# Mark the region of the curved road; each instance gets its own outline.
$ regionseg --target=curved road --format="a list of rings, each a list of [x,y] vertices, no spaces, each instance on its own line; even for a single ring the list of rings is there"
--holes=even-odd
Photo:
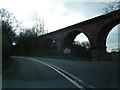
[[[71,60],[55,59],[46,58],[30,57],[20,57],[12,56],[11,58],[18,61],[17,66],[7,77],[3,79],[2,86],[4,88],[84,88],[82,89],[89,88],[118,88],[119,81],[120,78],[118,78],[119,74],[118,70],[118,66],[115,62],[114,64],[110,62],[96,62],[80,61],[74,60],[76,61]]]

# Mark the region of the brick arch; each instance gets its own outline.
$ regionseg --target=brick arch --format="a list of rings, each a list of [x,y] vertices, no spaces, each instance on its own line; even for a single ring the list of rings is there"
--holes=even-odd
[[[85,32],[76,30],[77,31],[72,31],[67,34],[64,38],[62,46],[63,48],[66,47],[70,47],[77,35],[81,34],[82,32],[88,39],[90,43],[90,41],[89,37]]]
[[[108,22],[110,23],[105,24],[98,34],[97,37],[97,45],[98,47],[102,47],[106,48],[106,40],[109,33],[116,25],[120,24],[120,19],[116,20],[115,20]]]
[[[104,60],[108,60],[106,53],[106,40],[109,33],[114,27],[120,23],[120,19],[116,20],[113,20],[107,23],[102,27],[100,31],[97,35],[96,43],[94,47],[92,48],[91,49],[91,54],[93,58],[93,60],[99,60],[97,59]]]

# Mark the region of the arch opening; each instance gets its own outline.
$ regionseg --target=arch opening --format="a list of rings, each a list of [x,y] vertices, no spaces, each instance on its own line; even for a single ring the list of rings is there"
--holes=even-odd
[[[118,40],[118,29],[120,25],[120,24],[119,24],[115,26],[109,33],[106,40],[106,45],[107,49],[106,50],[107,52],[111,52],[116,49],[119,48],[119,44],[120,44]]]
[[[106,52],[106,41],[109,33],[114,27],[120,23],[120,20],[114,20],[110,22],[104,26],[101,30],[98,35],[97,42],[97,46],[100,47],[104,47]]]
[[[76,57],[89,58],[90,60],[90,49],[89,51],[90,47],[90,42],[86,34],[82,32],[76,31],[72,32],[70,32],[66,37],[64,40],[63,47],[63,49],[68,48],[71,50],[71,55]]]
[[[107,37],[109,37],[110,31],[111,33],[114,27],[117,28],[115,26],[119,24],[120,22],[119,18],[118,20],[114,20],[108,23],[102,28],[97,37],[97,45],[96,43],[97,49],[96,47],[98,58],[102,60],[112,60],[110,55],[108,54],[110,53],[107,53],[108,48],[107,43]],[[112,42],[112,39],[111,40]]]
[[[112,61],[119,61],[120,53],[120,43],[118,39],[119,29],[118,31],[120,24],[119,24],[117,25],[113,28],[112,28],[107,37],[106,42],[106,46],[107,58]]]
[[[73,44],[79,44],[87,49],[90,49],[90,42],[88,38],[84,33],[81,33],[77,35],[74,40]]]

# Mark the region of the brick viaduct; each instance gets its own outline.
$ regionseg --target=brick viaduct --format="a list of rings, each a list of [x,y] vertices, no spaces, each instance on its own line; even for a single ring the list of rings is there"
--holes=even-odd
[[[61,29],[44,35],[42,36],[41,36],[43,41],[50,40],[54,43],[56,44],[58,51],[63,50],[64,47],[69,47],[73,42],[76,36],[81,33],[84,33],[87,37],[88,38],[91,45],[91,54],[92,60],[105,60],[106,58],[106,39],[109,33],[112,29],[113,28],[120,23],[120,10],[116,10],[116,11],[103,15],[87,20],[80,23],[75,24]]]

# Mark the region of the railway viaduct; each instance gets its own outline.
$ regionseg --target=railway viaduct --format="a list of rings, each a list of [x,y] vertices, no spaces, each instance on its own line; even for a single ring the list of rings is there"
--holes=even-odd
[[[120,23],[120,10],[116,10],[116,11],[111,12],[107,14],[96,17],[79,23],[63,28],[58,30],[41,36],[43,41],[45,42],[50,41],[55,44],[56,44],[58,51],[63,50],[63,48],[68,47],[69,49],[69,47],[73,42],[76,36],[81,33],[84,33],[87,37],[88,38],[91,45],[91,48],[90,48],[92,60],[106,60],[106,39],[109,33],[112,29],[113,28]]]

